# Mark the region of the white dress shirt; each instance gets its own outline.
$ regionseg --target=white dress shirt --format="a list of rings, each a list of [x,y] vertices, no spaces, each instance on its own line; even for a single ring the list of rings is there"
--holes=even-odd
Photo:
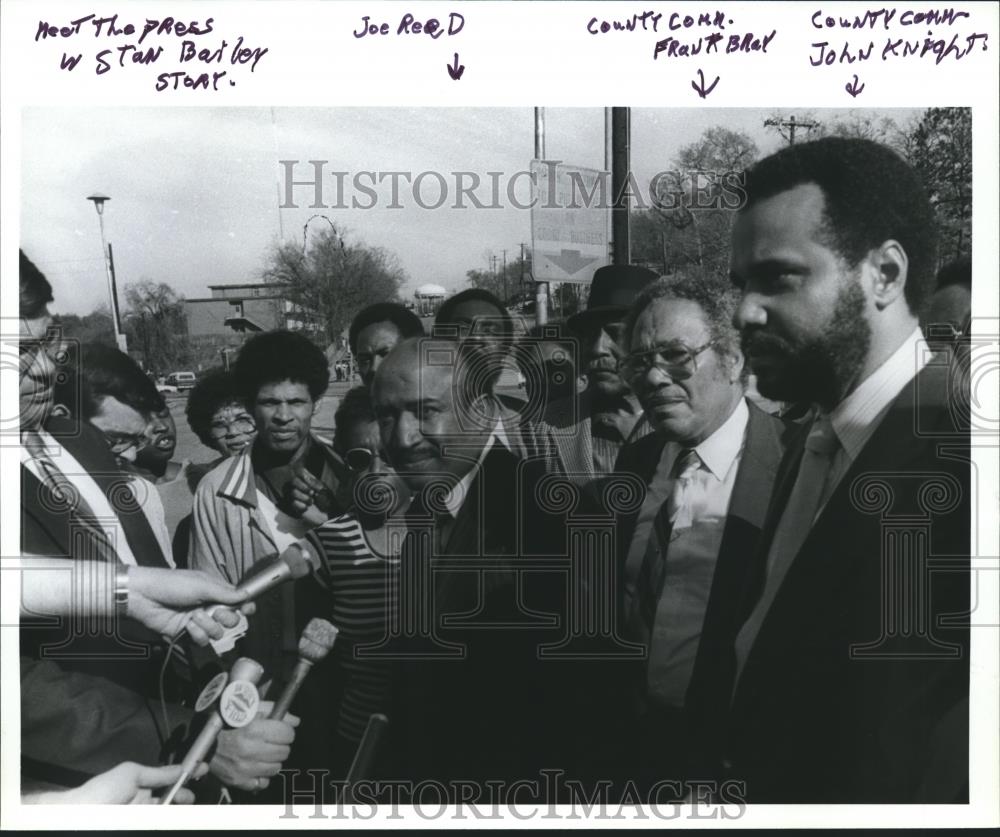
[[[119,560],[134,567],[138,564],[116,514],[103,490],[69,451],[59,444],[56,439],[44,430],[38,429],[38,434],[52,462],[78,491],[93,513],[96,520],[114,547]],[[123,474],[123,479],[129,478],[129,488],[148,521],[168,563],[173,566],[169,535],[166,528],[163,509],[155,486],[143,479]],[[20,463],[44,484],[45,477],[31,453],[21,444],[20,451]]]
[[[925,342],[919,327],[914,329],[890,357],[864,380],[830,412],[829,418],[839,445],[832,459],[814,521],[819,518],[826,503],[861,452],[901,391],[928,363],[933,353]],[[774,545],[780,541],[780,521],[778,531],[773,539],[767,562],[767,574],[762,595],[736,638],[737,682],[758,632],[796,555],[777,555]]]
[[[683,507],[671,531],[663,590],[656,609],[651,640],[647,679],[649,700],[652,704],[677,708],[682,707],[694,665],[732,493],[742,453],[749,414],[745,400],[741,399],[730,417],[710,436],[694,448],[700,463],[685,489]],[[653,525],[662,505],[671,494],[674,480],[669,476],[682,449],[676,442],[669,442],[664,449],[642,509],[630,549],[659,548]]]

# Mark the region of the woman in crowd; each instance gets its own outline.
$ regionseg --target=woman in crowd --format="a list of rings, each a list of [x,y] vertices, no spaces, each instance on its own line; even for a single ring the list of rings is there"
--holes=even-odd
[[[390,693],[390,663],[384,647],[379,657],[379,644],[386,638],[389,621],[396,606],[397,585],[390,581],[399,568],[398,550],[405,527],[401,517],[392,517],[408,504],[407,489],[382,458],[378,427],[366,386],[352,388],[342,400],[335,415],[334,449],[347,465],[351,476],[346,487],[347,512],[326,522],[311,533],[307,539],[319,548],[322,564],[321,577],[328,591],[325,607],[331,621],[340,631],[327,665],[313,679],[315,690],[309,704],[317,703],[317,711],[300,711],[304,721],[321,727],[297,737],[307,747],[315,747],[315,753],[301,753],[301,764],[328,764],[338,778],[345,776],[371,714],[388,712]]]
[[[220,367],[211,370],[202,375],[188,396],[186,414],[190,428],[203,444],[220,455],[208,464],[190,465],[187,470],[189,488],[192,494],[201,478],[225,459],[238,455],[251,448],[257,433],[255,421],[238,393],[233,375]],[[174,557],[179,567],[187,567],[191,520],[189,503],[188,514],[178,525],[173,542]]]

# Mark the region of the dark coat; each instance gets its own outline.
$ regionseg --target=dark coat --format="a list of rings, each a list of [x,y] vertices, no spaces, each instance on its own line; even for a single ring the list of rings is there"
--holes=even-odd
[[[587,769],[591,779],[610,778],[647,782],[659,779],[679,780],[691,776],[719,746],[717,730],[728,706],[727,675],[733,668],[732,642],[739,625],[737,606],[748,583],[748,558],[759,540],[777,470],[790,432],[785,422],[747,401],[749,412],[746,436],[715,568],[698,651],[683,713],[671,721],[670,741],[642,742],[642,737],[650,733],[637,726],[646,711],[646,674],[651,625],[641,609],[642,587],[652,582],[637,567],[625,568],[642,501],[633,504],[634,510],[619,516],[616,530],[617,588],[620,638],[642,648],[642,657],[603,663],[603,673],[590,672],[589,702],[597,708],[584,713],[605,718],[585,748],[580,758],[591,762]],[[668,440],[655,432],[625,446],[616,465],[616,473],[636,477],[648,491]],[[660,564],[649,575],[662,579],[665,566]],[[602,483],[595,483],[591,495],[597,495]]]
[[[168,736],[158,723],[157,676],[163,652],[161,639],[128,620],[113,622],[87,637],[72,628],[73,620],[22,619],[21,644],[22,775],[63,784],[76,784],[127,759],[151,765],[160,762]],[[122,491],[128,478],[120,471],[100,434],[87,424],[52,418],[45,428],[77,459],[108,497],[136,559],[145,566],[168,567],[142,510]],[[47,556],[75,558],[70,514],[51,499],[50,491],[23,466],[21,470],[21,513],[22,552]],[[172,723],[186,724],[191,715],[190,711],[168,703]]]
[[[946,364],[934,360],[904,388],[828,501],[795,558],[750,650],[736,687],[727,733],[723,774],[746,782],[747,800],[766,803],[866,803],[959,802],[967,799],[969,658],[969,590],[970,474],[968,425],[963,425]],[[761,555],[765,555],[793,485],[804,439],[783,460],[761,542]]]

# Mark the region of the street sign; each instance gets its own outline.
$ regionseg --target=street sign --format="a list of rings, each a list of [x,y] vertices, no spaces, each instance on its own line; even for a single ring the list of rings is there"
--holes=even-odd
[[[611,201],[609,173],[591,169],[545,161],[532,160],[531,170],[534,186],[531,213],[533,278],[540,282],[565,282],[581,284],[589,283],[595,271],[608,263],[608,229]]]

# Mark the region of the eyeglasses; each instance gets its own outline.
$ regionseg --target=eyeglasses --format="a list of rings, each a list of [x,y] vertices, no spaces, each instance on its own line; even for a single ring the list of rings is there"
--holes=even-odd
[[[115,431],[105,430],[102,433],[107,442],[112,453],[116,455],[121,455],[134,448],[138,452],[145,448],[148,444],[148,438],[143,434],[133,434],[123,433]]]
[[[381,454],[373,451],[367,448],[358,447],[348,450],[344,455],[344,461],[350,471],[358,473],[369,469],[376,459],[385,461]]]
[[[689,348],[683,344],[678,343],[657,347],[648,351],[628,354],[618,364],[619,372],[628,384],[641,380],[654,367],[675,381],[685,380],[693,376],[697,370],[697,357],[703,352],[715,345],[717,341],[712,340],[697,348]]]
[[[240,416],[229,422],[218,420],[212,422],[209,428],[210,435],[214,438],[223,438],[231,434],[235,435],[248,434],[256,430],[256,423],[251,416]]]

